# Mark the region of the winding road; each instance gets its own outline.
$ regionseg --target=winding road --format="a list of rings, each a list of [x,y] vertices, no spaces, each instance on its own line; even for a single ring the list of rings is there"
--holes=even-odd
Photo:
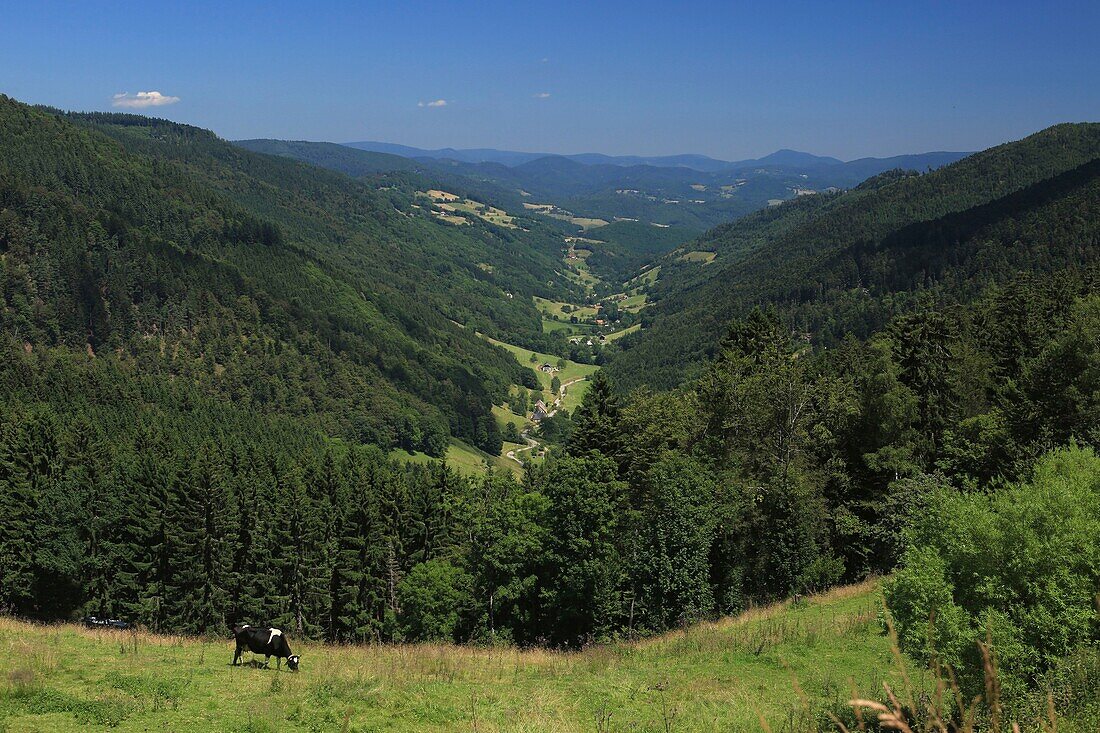
[[[521,436],[527,444],[526,447],[511,450],[506,453],[506,457],[522,465],[525,463],[517,455],[517,454],[529,451],[541,445],[538,441],[530,437],[527,427],[522,431]],[[552,405],[553,409],[547,413],[549,417],[555,414],[566,394],[567,388],[579,382],[587,380],[587,376],[581,376],[573,379],[560,385],[558,393],[554,400]]]

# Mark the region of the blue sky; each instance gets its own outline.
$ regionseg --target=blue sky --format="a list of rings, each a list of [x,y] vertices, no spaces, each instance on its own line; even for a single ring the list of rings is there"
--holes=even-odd
[[[674,2],[537,3],[349,2],[68,2],[0,0],[0,91],[23,101],[70,109],[107,110],[141,92],[159,91],[167,104],[126,108],[207,127],[227,138],[264,137],[339,141],[380,140],[426,147],[490,147],[560,153],[663,154],[694,152],[733,160],[787,147],[846,158],[922,151],[979,149],[1031,133],[1056,122],[1100,119],[1100,2],[999,3],[825,2],[806,3]]]

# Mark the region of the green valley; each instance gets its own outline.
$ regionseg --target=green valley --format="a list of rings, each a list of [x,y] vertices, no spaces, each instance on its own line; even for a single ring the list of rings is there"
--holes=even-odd
[[[371,29],[407,15],[399,45],[355,26],[357,9],[282,10],[241,34],[230,2],[182,64],[173,33],[189,13],[155,7],[75,9],[49,23],[90,71],[61,88],[13,33],[0,29],[0,58],[40,69],[26,84],[71,101],[98,94],[95,69],[131,68],[118,89],[160,72],[167,91],[114,92],[83,113],[0,98],[0,655],[0,733],[58,730],[392,731],[897,731],[901,733],[1094,733],[1100,721],[1100,123],[1064,123],[1072,78],[1050,65],[1064,48],[1011,48],[1029,67],[1000,82],[1030,88],[1026,113],[979,120],[1000,39],[984,26],[958,58],[935,53],[968,17],[922,28],[924,12],[893,18],[913,34],[862,36],[844,8],[806,9],[771,36],[751,33],[755,18],[666,8],[660,28],[642,7],[620,22],[570,26],[570,44],[537,44],[570,10],[522,11],[522,23],[465,25],[481,8],[376,12]],[[972,154],[940,151],[848,159],[781,149],[764,157],[526,153],[513,150],[280,140],[256,134],[352,138],[387,130],[425,141],[532,140],[563,151],[590,140],[659,153],[672,129],[721,149],[774,149],[778,135],[830,142],[847,154],[961,140],[993,146]],[[956,113],[928,93],[948,77],[965,84],[967,107]],[[120,16],[134,38],[93,52],[72,27],[98,39]],[[222,32],[240,42],[222,83],[205,50],[219,47]],[[909,46],[920,46],[919,84],[893,89]],[[233,143],[204,128],[141,113],[152,111],[250,136]],[[1070,36],[1089,24],[1046,11],[1042,21]],[[334,61],[316,85],[299,48]],[[254,44],[287,21],[313,30]],[[693,26],[692,47],[678,46],[681,22]],[[443,40],[432,30],[443,18],[457,31]],[[230,634],[248,655],[230,664]],[[31,3],[6,15],[51,13]],[[248,71],[261,45],[264,75]],[[1013,26],[1023,7],[994,24]]]

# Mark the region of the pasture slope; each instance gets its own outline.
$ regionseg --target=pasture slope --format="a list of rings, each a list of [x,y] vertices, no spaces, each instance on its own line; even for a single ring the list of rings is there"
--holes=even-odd
[[[74,625],[41,626],[0,618],[0,654],[6,662],[0,678],[0,730],[10,733],[37,731],[240,731],[760,731],[762,716],[772,731],[810,730],[824,719],[824,710],[841,708],[854,691],[874,697],[895,676],[889,641],[880,629],[881,597],[876,582],[836,590],[796,604],[784,603],[642,641],[596,646],[580,652],[429,645],[340,647],[292,641],[292,649],[303,657],[300,673],[230,666],[231,641],[90,630]]]

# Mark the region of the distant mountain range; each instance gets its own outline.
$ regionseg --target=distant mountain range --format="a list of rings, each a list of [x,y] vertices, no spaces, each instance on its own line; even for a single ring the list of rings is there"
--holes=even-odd
[[[921,169],[938,167],[968,156],[969,152],[939,151],[882,158],[870,157],[849,161],[787,149],[782,149],[757,159],[726,161],[699,154],[686,154],[663,156],[614,156],[597,153],[585,153],[564,155],[503,150],[488,148],[458,149],[454,148],[426,149],[392,143],[373,141],[358,141],[344,144],[357,149],[417,159],[443,159],[469,163],[494,163],[510,167],[516,167],[538,159],[550,157],[563,158],[586,165],[681,167],[704,172],[724,172],[757,167],[819,169],[835,166],[854,166],[858,168],[877,168],[876,173],[894,167]]]
[[[682,228],[694,234],[780,201],[833,188],[850,189],[868,178],[892,169],[924,171],[939,168],[967,156],[962,152],[936,152],[848,161],[786,149],[753,160],[722,161],[700,155],[657,156],[611,156],[600,154],[559,155],[486,149],[424,149],[378,141],[341,144],[271,140],[246,140],[235,143],[252,151],[289,157],[357,177],[371,176],[396,171],[425,175],[438,188],[456,188],[516,213],[524,212],[524,202],[552,203],[579,216],[610,221],[622,219]]]

